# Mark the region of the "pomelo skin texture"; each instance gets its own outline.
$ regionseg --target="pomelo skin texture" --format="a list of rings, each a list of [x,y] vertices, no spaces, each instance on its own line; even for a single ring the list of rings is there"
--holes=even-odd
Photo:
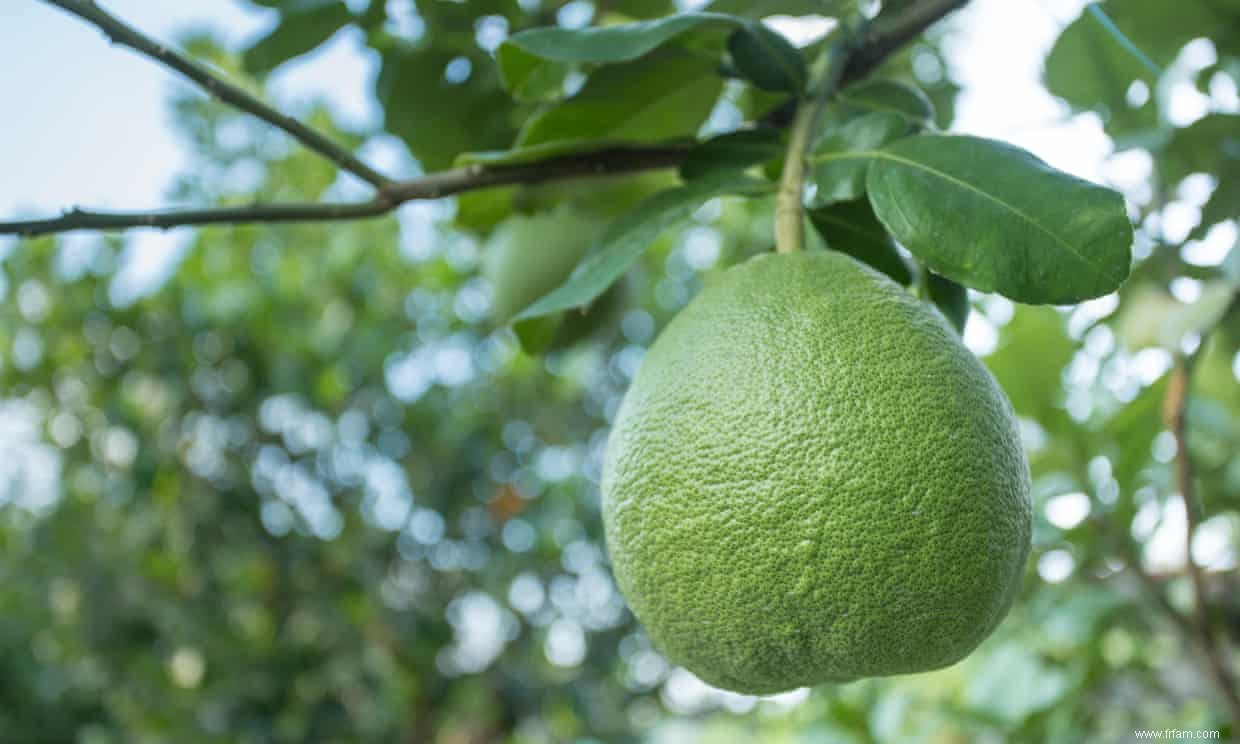
[[[995,628],[1015,599],[1031,542],[1030,475],[1010,403],[986,369],[964,346],[938,313],[890,280],[840,252],[761,255],[725,272],[674,318],[651,347],[617,414],[609,440],[602,480],[603,520],[618,586],[659,650],[712,685],[748,694],[770,694],[819,683],[932,670],[961,660]]]

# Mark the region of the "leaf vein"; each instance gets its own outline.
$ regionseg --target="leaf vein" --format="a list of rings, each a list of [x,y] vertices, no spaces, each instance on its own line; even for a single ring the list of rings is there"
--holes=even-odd
[[[871,151],[863,154],[884,159],[924,171],[958,187],[974,193],[1002,207],[1050,237],[1070,254],[1100,277],[1110,279],[1109,273],[1102,270],[1097,262],[1091,260],[1063,238],[1020,209],[993,195],[947,173],[924,164],[881,151]]]

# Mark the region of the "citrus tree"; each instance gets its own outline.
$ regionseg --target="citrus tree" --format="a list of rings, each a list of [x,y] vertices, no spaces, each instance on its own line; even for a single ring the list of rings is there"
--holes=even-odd
[[[251,0],[279,17],[269,33],[239,50],[199,34],[169,46],[89,0],[46,0],[197,86],[174,99],[176,122],[197,157],[169,197],[189,207],[127,214],[73,207],[58,217],[11,215],[0,292],[0,741],[705,741],[1067,741],[1126,738],[1141,730],[1240,731],[1233,639],[1240,627],[1235,570],[1240,498],[1240,102],[1240,10],[1217,0],[1109,0],[1084,6],[1045,57],[1044,83],[1072,115],[1091,117],[1142,177],[1120,185],[1081,181],[1011,144],[952,132],[955,93],[943,35],[968,0],[720,0],[691,10],[663,0],[594,2]],[[374,86],[383,132],[343,128],[321,104],[286,113],[263,102],[266,76],[349,27],[380,61]],[[199,228],[171,277],[144,297],[123,293],[129,228]],[[399,137],[420,175],[387,174],[357,153],[377,135]],[[969,327],[995,335],[978,358],[960,339]],[[1175,102],[1195,89],[1203,109],[1186,118]],[[230,165],[259,166],[242,187]],[[775,28],[817,29],[792,41]]]

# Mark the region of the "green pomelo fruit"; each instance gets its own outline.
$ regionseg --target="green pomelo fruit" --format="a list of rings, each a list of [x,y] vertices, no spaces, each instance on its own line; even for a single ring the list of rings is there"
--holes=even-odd
[[[608,446],[602,481],[604,526],[618,586],[656,645],[668,658],[716,686],[744,693],[769,694],[807,685],[937,669],[963,658],[995,628],[1014,600],[1031,543],[1030,475],[1011,406],[993,379],[938,313],[892,281],[842,253],[817,252],[759,256],[726,272],[674,318],[652,346],[617,415]]]

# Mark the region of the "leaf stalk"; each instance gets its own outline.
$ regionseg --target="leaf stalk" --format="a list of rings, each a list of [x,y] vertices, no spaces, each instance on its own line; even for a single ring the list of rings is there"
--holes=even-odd
[[[840,39],[823,51],[815,62],[810,75],[809,91],[811,98],[798,108],[790,133],[786,157],[778,191],[775,212],[775,246],[778,253],[791,253],[804,250],[804,204],[803,200],[808,152],[812,142],[817,123],[826,104],[837,91],[850,54],[855,47],[853,35],[845,32]]]

